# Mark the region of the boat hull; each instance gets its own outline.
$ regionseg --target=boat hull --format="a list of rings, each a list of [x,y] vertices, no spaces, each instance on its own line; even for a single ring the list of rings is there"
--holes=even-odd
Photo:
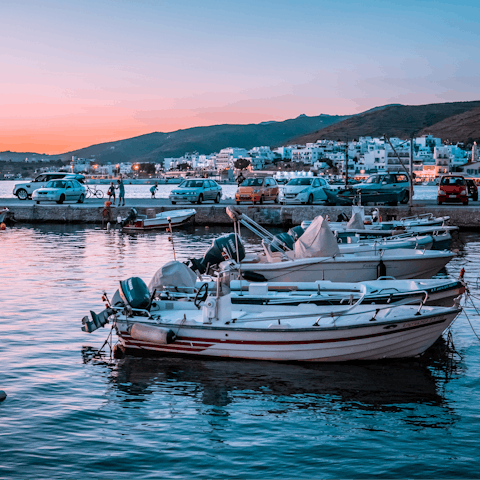
[[[420,279],[430,278],[437,273],[453,258],[453,254],[438,252],[439,256],[433,256],[420,253],[410,258],[402,258],[401,253],[395,254],[400,250],[388,250],[382,258],[383,267],[380,263],[380,256],[372,257],[354,255],[334,258],[311,258],[289,261],[270,263],[241,263],[241,272],[246,280],[285,282],[314,282],[318,280],[329,280],[335,282],[358,282],[374,280],[381,276],[389,276],[399,279]]]
[[[450,308],[447,313],[420,316],[416,319],[409,319],[397,322],[383,322],[353,327],[314,327],[307,329],[278,328],[272,329],[254,329],[199,326],[179,326],[175,342],[166,345],[150,343],[132,338],[128,331],[127,321],[117,321],[117,331],[121,345],[128,352],[142,351],[148,353],[167,355],[187,355],[191,356],[279,361],[340,362],[346,361],[396,359],[418,356],[427,350],[441,335],[457,316],[460,311]],[[161,328],[176,328],[171,325],[157,324]]]
[[[192,209],[187,210],[183,210],[168,212],[163,212],[152,218],[148,218],[145,216],[136,219],[134,223],[130,223],[124,226],[122,230],[129,232],[154,230],[156,229],[167,228],[171,225],[173,227],[178,227],[187,224],[194,218],[196,211]],[[170,223],[168,220],[170,217]]]

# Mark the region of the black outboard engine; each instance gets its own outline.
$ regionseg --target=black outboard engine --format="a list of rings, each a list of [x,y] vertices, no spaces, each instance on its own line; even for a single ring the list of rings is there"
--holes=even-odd
[[[135,208],[132,208],[129,212],[127,216],[123,220],[121,224],[122,227],[125,227],[127,224],[134,223],[138,215],[138,213]]]
[[[305,230],[299,225],[294,227],[293,227],[288,230],[288,234],[292,236],[293,237],[295,241],[302,236]]]
[[[150,293],[148,287],[142,279],[138,277],[132,277],[128,279],[120,282],[119,294],[125,304],[135,309],[147,309],[150,307],[151,299]]]
[[[190,259],[192,271],[197,271],[201,274],[205,273],[208,267],[216,266],[228,258],[230,258],[236,261],[237,259],[237,245],[238,243],[238,258],[241,262],[245,257],[245,250],[240,238],[237,235],[237,242],[236,242],[234,233],[226,235],[213,240],[212,245],[207,251],[202,259]]]
[[[293,250],[295,241],[293,236],[285,232],[280,233],[274,236],[274,243],[271,244],[270,249],[273,252],[278,252],[288,250]]]

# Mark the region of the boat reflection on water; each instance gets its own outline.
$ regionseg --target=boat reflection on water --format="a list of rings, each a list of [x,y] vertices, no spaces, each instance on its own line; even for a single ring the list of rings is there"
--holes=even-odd
[[[442,337],[422,358],[408,361],[390,361],[382,362],[327,364],[295,364],[262,362],[242,360],[206,360],[177,357],[140,357],[128,356],[119,360],[107,361],[95,357],[110,369],[109,382],[115,391],[122,394],[119,406],[128,407],[128,401],[144,402],[152,395],[158,394],[187,397],[208,406],[223,407],[233,403],[264,396],[274,401],[278,400],[283,414],[301,408],[323,408],[328,405],[335,405],[335,411],[355,410],[398,411],[411,408],[412,404],[417,403],[448,408],[442,393],[447,382],[457,372],[459,359]],[[83,351],[85,363],[90,361],[95,351],[87,347]],[[260,415],[267,412],[257,412],[251,414]]]

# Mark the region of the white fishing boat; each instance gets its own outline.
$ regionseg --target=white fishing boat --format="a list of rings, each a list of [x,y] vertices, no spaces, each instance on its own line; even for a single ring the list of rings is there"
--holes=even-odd
[[[144,231],[170,227],[177,227],[185,224],[191,221],[194,217],[196,213],[196,209],[187,209],[166,211],[159,213],[152,217],[146,215],[138,214],[135,208],[132,208],[126,218],[122,222],[122,229],[125,231]]]
[[[313,282],[317,280],[328,280],[336,282],[357,282],[371,280],[375,280],[379,277],[388,275],[397,279],[417,279],[430,278],[441,270],[455,255],[451,252],[396,249],[377,252],[326,256],[319,256],[284,260],[280,257],[254,254],[248,255],[237,265],[237,269],[245,279],[254,281]]]
[[[222,267],[222,281],[230,288],[232,304],[295,305],[306,303],[318,305],[351,304],[364,295],[363,304],[371,303],[380,304],[387,303],[391,304],[400,301],[404,302],[406,297],[412,298],[415,293],[427,295],[426,305],[453,306],[454,300],[465,292],[465,285],[462,272],[458,280],[447,278],[412,280],[399,280],[389,277],[384,277],[378,280],[354,283],[325,281],[307,282],[273,282],[261,283],[238,280],[234,270],[230,271],[227,264]],[[184,263],[172,261],[160,267],[148,285],[152,298],[163,300],[193,301],[201,287],[208,293],[216,290],[216,283],[210,276],[199,278]],[[112,299],[114,304],[121,300],[117,292]]]
[[[348,254],[341,253],[337,242],[327,223],[321,216],[317,217],[311,225],[295,243],[293,250],[283,249],[275,240],[274,236],[243,214],[228,206],[227,211],[235,221],[249,228],[263,237],[265,254],[249,254],[241,257],[239,247],[241,243],[237,235],[225,241],[232,247],[231,259],[240,275],[248,281],[314,282],[318,280],[328,280],[338,282],[356,282],[374,280],[382,276],[389,276],[400,279],[430,278],[441,270],[455,255],[451,252],[399,249],[372,251],[368,253]],[[202,259],[191,259],[193,269],[201,273],[205,271],[207,265],[220,264],[223,258],[225,246],[221,241],[219,246],[214,244]],[[273,247],[278,251],[273,251]]]
[[[82,321],[84,331],[91,332],[111,321],[118,335],[120,349],[124,353],[140,351],[165,355],[177,354],[194,356],[284,361],[336,362],[354,360],[376,360],[413,357],[421,354],[433,344],[462,310],[457,306],[449,308],[424,306],[421,299],[418,306],[397,304],[391,305],[362,305],[364,295],[352,305],[339,305],[319,306],[310,304],[290,305],[287,312],[284,305],[232,305],[230,291],[218,281],[215,295],[207,296],[202,306],[199,301],[200,289],[194,302],[163,300],[152,301],[150,291],[140,278],[132,278],[120,283],[120,291],[124,304],[120,306],[111,305],[99,315],[91,312],[91,319],[85,317]]]

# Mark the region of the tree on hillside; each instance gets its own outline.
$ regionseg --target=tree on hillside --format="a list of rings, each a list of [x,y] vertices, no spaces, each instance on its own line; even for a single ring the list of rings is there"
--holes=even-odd
[[[182,171],[190,170],[191,169],[191,165],[188,165],[190,164],[184,162],[184,163],[179,164],[176,169]]]
[[[239,170],[243,170],[247,168],[251,164],[250,160],[242,158],[238,158],[234,163],[234,167]]]

